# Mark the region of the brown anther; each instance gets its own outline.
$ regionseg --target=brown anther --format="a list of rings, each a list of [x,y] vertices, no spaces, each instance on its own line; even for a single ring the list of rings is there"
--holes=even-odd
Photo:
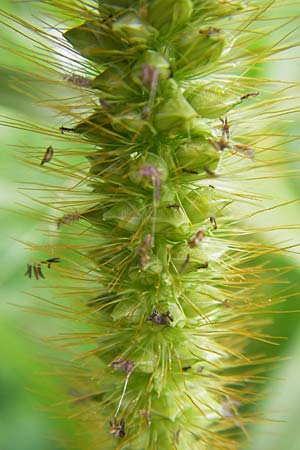
[[[173,443],[175,444],[179,444],[180,431],[182,430],[178,429],[175,433],[174,431],[174,438]]]
[[[100,22],[103,24],[110,24],[110,23],[112,20],[114,16],[112,15],[114,14],[110,14]]]
[[[119,423],[115,416],[113,420],[109,422],[111,427],[110,432],[110,434],[114,435],[114,436],[122,438],[125,437],[126,434],[125,429],[125,422],[123,418],[122,418]]]
[[[147,427],[149,427],[151,424],[151,419],[150,412],[144,409],[140,409],[142,410],[139,410],[139,412],[145,419]]]
[[[45,277],[42,272],[41,267],[41,265],[40,264],[37,264],[33,265],[33,272],[36,279],[36,280],[40,280],[38,279],[42,278],[44,279]]]
[[[218,151],[221,152],[225,149],[227,148],[231,148],[229,143],[226,137],[224,136],[222,136],[218,142],[217,140],[210,138],[208,138],[208,142]]]
[[[220,32],[221,30],[218,28],[210,26],[210,27],[206,28],[208,29],[203,29],[199,30],[199,33],[204,35],[208,37],[212,36],[212,35]]]
[[[112,109],[112,105],[105,100],[106,99],[101,98],[100,101],[100,103],[103,109],[107,111],[111,111]]]
[[[175,321],[174,320],[169,311],[168,311],[165,313],[160,314],[156,309],[154,309],[150,316],[146,319],[157,325],[167,325],[171,322]]]
[[[241,100],[248,99],[250,97],[258,96],[259,94],[259,92],[251,92],[247,93],[241,96],[240,99]]]
[[[58,129],[60,130],[63,135],[64,133],[65,132],[76,132],[74,128],[70,128],[62,126]]]
[[[209,218],[210,222],[212,225],[214,230],[215,230],[219,227],[217,225],[216,218],[212,216],[210,217]]]
[[[253,148],[243,144],[234,144],[230,147],[234,150],[240,153],[245,154],[248,158],[253,159],[255,158],[255,152]]]
[[[202,241],[205,236],[205,234],[204,230],[200,229],[201,230],[198,230],[192,240],[188,242],[189,247],[192,248],[196,247]]]
[[[140,258],[140,266],[143,268],[149,262],[150,258],[149,254],[148,253],[152,246],[153,241],[152,236],[151,234],[147,234],[144,239],[143,243],[142,244],[139,248],[138,251]]]
[[[208,268],[209,264],[209,262],[207,261],[197,266],[197,269],[204,269]]]
[[[180,209],[180,205],[177,203],[172,203],[174,204],[167,205],[166,208],[170,208],[168,209],[172,208],[176,209],[178,212]]]
[[[187,255],[184,261],[180,267],[179,271],[179,275],[180,274],[184,271],[188,264],[190,260],[190,254],[187,254]]]
[[[80,219],[81,218],[79,214],[67,214],[57,220],[57,228],[59,229],[61,225],[65,224],[69,224]]]
[[[28,276],[31,280],[32,276],[32,272],[33,266],[31,264],[27,264],[27,270],[24,275],[24,276]]]
[[[208,176],[209,175],[211,177],[216,177],[219,176],[215,173],[217,172],[212,171],[206,166],[205,165],[204,169]]]
[[[182,171],[186,173],[193,174],[197,175],[198,173],[197,171],[189,169],[183,168]]]
[[[40,165],[44,165],[46,163],[50,162],[53,156],[54,152],[54,150],[52,146],[50,146],[52,145],[48,146],[46,150],[42,160],[40,164]]]
[[[222,123],[222,137],[225,138],[229,139],[230,135],[230,124],[228,122],[227,117],[224,118],[226,119],[220,118],[220,120]]]
[[[84,87],[88,88],[91,87],[92,83],[92,79],[88,78],[78,75],[72,74],[74,75],[65,75],[64,74],[63,79],[77,87]]]
[[[223,301],[223,305],[227,308],[231,308],[231,304],[229,300],[227,299],[226,299]]]

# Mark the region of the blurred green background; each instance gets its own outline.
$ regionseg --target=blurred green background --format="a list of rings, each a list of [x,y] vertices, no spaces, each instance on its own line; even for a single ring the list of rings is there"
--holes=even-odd
[[[17,305],[27,305],[32,302],[26,292],[31,290],[31,284],[24,274],[29,254],[22,242],[34,241],[40,238],[38,215],[42,213],[45,207],[41,206],[36,218],[20,213],[18,204],[32,205],[31,200],[26,198],[20,189],[28,180],[43,181],[43,173],[38,180],[37,172],[22,163],[17,157],[21,152],[16,150],[16,145],[25,152],[40,148],[41,158],[47,145],[45,137],[18,129],[1,126],[1,139],[2,147],[0,155],[2,217],[0,223],[2,238],[0,242],[1,266],[0,341],[0,450],[58,450],[64,447],[58,438],[66,441],[73,426],[49,414],[47,406],[59,399],[60,381],[49,375],[43,361],[49,349],[36,336],[44,337],[55,333],[60,326],[55,320],[23,312]],[[284,311],[300,309],[298,290],[300,270],[298,249],[296,246],[290,255],[272,257],[271,266],[291,266],[289,273],[284,275],[284,281],[291,286],[295,293],[287,302],[280,306],[284,313],[274,315],[274,321],[267,331],[271,334],[289,337],[279,347],[263,348],[272,356],[284,355],[290,358],[279,363],[272,373],[268,372],[270,379],[259,388],[264,390],[266,400],[262,401],[257,410],[257,416],[263,411],[275,421],[258,424],[249,431],[249,450],[300,450],[300,428],[298,423],[300,415],[300,317],[298,313],[285,315]],[[3,47],[1,51],[0,88],[0,115],[33,123],[40,120],[42,112],[24,95],[15,90],[17,79],[24,76],[21,71],[37,70],[28,62],[6,50],[20,44],[31,47],[31,43],[2,25],[0,34]],[[286,177],[279,179],[264,180],[259,183],[259,190],[271,195],[278,192],[279,202],[295,199],[295,203],[260,216],[256,220],[258,225],[264,226],[267,220],[268,224],[279,225],[300,224],[299,177]],[[282,55],[286,60],[283,64],[281,59],[263,65],[266,75],[295,83],[290,108],[299,102],[300,90],[297,84],[300,80],[299,49],[295,48]],[[28,18],[35,12],[33,3],[14,3],[7,0],[1,0],[1,7],[6,11]],[[277,232],[279,241],[284,241],[297,245],[300,241],[300,231],[296,229]],[[290,134],[297,136],[300,116],[296,114],[293,121],[287,124]],[[291,154],[298,151],[299,142],[296,138],[284,149]],[[272,296],[278,287],[265,285],[266,295]],[[291,12],[297,15],[300,10],[300,1],[294,1]],[[300,25],[300,20],[290,23],[290,29]],[[250,352],[260,350],[257,345],[253,344]],[[294,162],[289,169],[299,169]],[[73,450],[67,443],[64,448]]]

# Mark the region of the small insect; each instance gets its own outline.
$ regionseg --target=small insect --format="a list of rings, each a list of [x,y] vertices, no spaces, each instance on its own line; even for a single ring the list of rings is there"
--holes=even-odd
[[[172,208],[176,209],[178,211],[180,210],[180,206],[178,203],[175,203],[171,204],[165,207],[170,209]]]
[[[114,435],[114,436],[122,438],[125,437],[126,434],[125,429],[125,422],[123,418],[122,418],[119,423],[115,416],[112,422],[111,420],[109,423],[111,427],[110,432],[110,434]]]
[[[210,222],[212,225],[214,230],[215,230],[219,227],[217,225],[216,218],[212,216],[210,217],[209,218]]]
[[[51,259],[43,260],[36,264],[27,264],[27,269],[24,275],[31,279],[34,274],[35,279],[38,280],[41,278],[45,279],[45,277],[42,271],[41,264],[46,264],[48,269],[52,268],[51,267],[51,264],[60,262],[60,258],[49,258]]]
[[[149,427],[151,424],[150,412],[144,409],[142,409],[138,411],[140,412],[140,413],[145,419],[147,427]]]
[[[65,132],[75,132],[77,131],[73,128],[70,128],[62,126],[58,129],[60,130],[63,135],[64,133]]]
[[[228,140],[230,136],[230,124],[228,122],[227,117],[224,118],[226,119],[220,118],[222,125],[222,137],[225,138],[225,136]]]
[[[150,316],[146,319],[157,325],[167,325],[171,322],[175,321],[174,320],[169,311],[168,311],[165,313],[160,314],[156,309],[154,309]]]
[[[81,216],[78,214],[65,214],[64,216],[57,220],[57,228],[59,229],[61,225],[69,224],[75,221],[80,220]]]
[[[221,135],[223,136],[218,141],[214,139],[210,138],[208,138],[208,142],[218,151],[221,152],[225,149],[227,148],[231,148],[226,136]]]
[[[187,371],[191,369],[193,367],[190,365],[186,366],[185,365],[182,369],[182,371],[186,372]]]
[[[254,149],[246,145],[237,143],[238,144],[231,143],[226,139],[228,138],[224,136],[223,135],[219,141],[209,138],[208,140],[214,147],[217,151],[221,152],[225,149],[229,149],[234,150],[234,151],[239,153],[243,153],[248,157],[251,159],[254,159],[255,155]]]
[[[122,357],[116,360],[111,363],[111,367],[115,369],[120,371],[124,371],[127,375],[128,374],[133,370],[135,366],[133,362],[134,361],[127,360]]]
[[[50,162],[53,156],[54,152],[54,150],[52,146],[50,146],[52,145],[48,146],[46,150],[42,160],[40,164],[40,165],[44,165],[46,163]]]
[[[144,239],[143,243],[140,247],[138,251],[140,258],[140,266],[143,268],[149,262],[150,258],[149,254],[148,253],[149,251],[152,247],[153,241],[152,236],[151,234],[147,234]]]
[[[259,92],[249,92],[251,93],[247,93],[241,96],[240,99],[241,100],[248,99],[250,97],[258,96],[259,94]]]
[[[202,241],[205,236],[205,234],[204,230],[200,229],[201,230],[198,230],[192,240],[188,242],[189,247],[192,248],[196,247]]]
[[[231,147],[231,148],[239,153],[241,153],[245,154],[248,158],[253,159],[255,158],[255,152],[253,148],[243,144],[233,144]]]
[[[187,255],[184,261],[180,267],[179,271],[179,275],[180,274],[184,271],[188,264],[190,260],[190,254],[187,254]]]

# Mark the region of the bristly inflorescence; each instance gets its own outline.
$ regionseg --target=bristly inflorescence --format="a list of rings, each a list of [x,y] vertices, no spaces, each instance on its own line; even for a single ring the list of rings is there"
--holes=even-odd
[[[67,247],[53,245],[56,256],[27,267],[26,276],[42,279],[41,264],[60,262],[59,269],[75,286],[68,295],[85,299],[84,319],[93,324],[94,332],[85,336],[94,349],[83,355],[86,359],[80,389],[92,403],[81,410],[84,419],[93,423],[94,449],[167,450],[233,450],[239,447],[239,435],[246,435],[246,426],[253,418],[243,410],[255,399],[254,387],[257,371],[248,368],[264,362],[264,358],[251,358],[244,354],[248,338],[263,340],[258,321],[251,318],[251,312],[266,305],[250,285],[243,265],[256,257],[250,243],[239,242],[239,230],[230,228],[235,201],[248,197],[246,192],[237,193],[227,188],[236,171],[246,171],[254,166],[256,142],[245,130],[244,140],[234,139],[232,111],[236,121],[246,108],[254,107],[259,101],[259,84],[246,78],[245,88],[236,66],[256,62],[249,49],[255,37],[250,28],[265,10],[254,2],[218,0],[154,0],[68,1],[65,6],[50,0],[51,4],[78,24],[64,31],[61,46],[65,64],[60,80],[67,89],[74,89],[84,95],[77,105],[59,107],[65,116],[58,128],[64,141],[70,141],[90,164],[79,170],[67,162],[61,172],[76,183],[64,210],[62,200],[55,198],[51,206],[60,212],[55,218],[56,232],[68,241]],[[55,144],[49,143],[39,165],[49,171],[57,155]],[[81,66],[81,74],[72,73],[73,63]],[[84,332],[77,336],[85,343]],[[78,191],[78,184],[86,187]]]

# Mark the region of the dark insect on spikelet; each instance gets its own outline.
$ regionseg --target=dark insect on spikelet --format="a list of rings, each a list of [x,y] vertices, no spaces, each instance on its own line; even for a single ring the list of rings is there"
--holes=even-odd
[[[156,309],[154,309],[150,316],[146,319],[154,324],[159,325],[167,325],[175,320],[173,318],[169,311],[160,314]]]
[[[118,370],[123,371],[127,374],[129,374],[133,370],[135,365],[134,365],[133,361],[127,360],[123,357],[116,360],[111,363],[111,367]]]

